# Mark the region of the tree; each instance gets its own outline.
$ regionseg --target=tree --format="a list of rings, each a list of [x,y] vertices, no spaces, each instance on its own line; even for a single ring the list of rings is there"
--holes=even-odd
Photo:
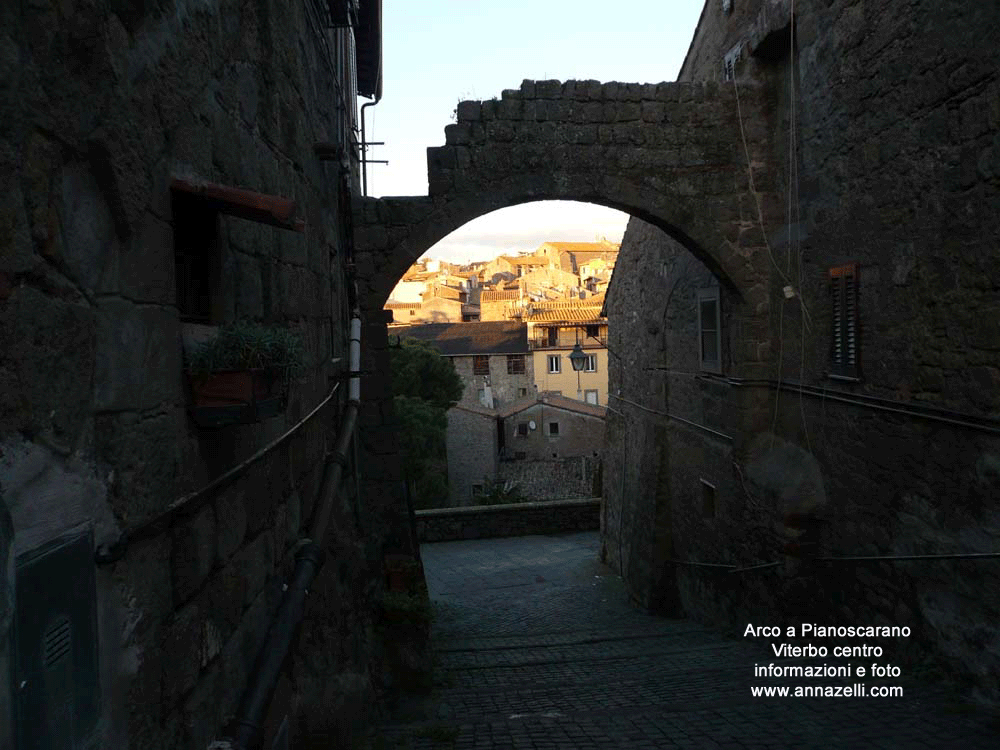
[[[415,506],[421,508],[439,506],[447,494],[447,473],[446,452],[447,410],[460,400],[464,387],[450,360],[442,356],[438,350],[426,342],[406,338],[399,347],[390,349],[395,411],[399,421],[401,436],[407,448],[404,466]]]
[[[394,393],[398,396],[416,397],[433,404],[444,411],[452,407],[461,399],[464,387],[450,360],[442,356],[439,350],[427,342],[409,338],[402,341],[400,347],[390,349],[390,353]]]

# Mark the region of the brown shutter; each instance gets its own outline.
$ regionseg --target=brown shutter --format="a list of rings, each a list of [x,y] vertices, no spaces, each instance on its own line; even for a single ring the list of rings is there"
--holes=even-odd
[[[858,378],[860,373],[859,360],[860,349],[859,336],[860,323],[859,318],[859,264],[849,264],[830,269],[829,273],[831,300],[831,345],[830,374],[837,377]]]

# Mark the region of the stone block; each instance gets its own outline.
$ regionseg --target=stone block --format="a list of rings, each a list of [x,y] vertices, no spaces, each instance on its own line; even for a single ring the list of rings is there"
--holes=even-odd
[[[213,568],[216,558],[216,518],[212,506],[205,506],[192,517],[181,522],[173,530],[171,558],[174,600],[179,603],[187,601],[203,584]]]
[[[556,80],[535,81],[535,96],[539,99],[556,99],[562,97],[562,83]]]
[[[481,118],[483,121],[487,121],[495,119],[497,114],[498,104],[498,100],[489,100],[481,102]]]
[[[371,250],[382,249],[388,245],[388,235],[384,226],[376,225],[362,226],[355,229],[355,241],[356,249],[360,252]]]
[[[118,281],[112,290],[133,301],[155,303],[169,306],[175,304],[176,295],[173,232],[171,225],[148,211],[144,216],[138,229],[124,249],[117,253]]]
[[[666,109],[665,105],[661,102],[655,101],[643,101],[641,107],[641,118],[644,122],[655,123],[663,122],[665,117]]]
[[[236,316],[242,318],[259,319],[263,317],[263,286],[260,262],[255,258],[246,255],[236,254],[237,283]]]
[[[163,404],[177,404],[182,402],[182,363],[179,320],[176,309],[156,306],[139,306],[125,300],[111,298],[98,301],[96,336],[96,363],[94,381],[96,410],[144,410]]]
[[[73,279],[86,290],[95,291],[106,267],[117,249],[118,240],[115,223],[104,192],[88,166],[82,162],[74,162],[64,168],[61,184],[61,235],[59,239],[59,250],[61,258]],[[37,236],[40,218],[36,223],[35,232]]]
[[[502,120],[518,120],[522,118],[522,103],[520,99],[503,99],[497,103],[496,114],[497,119]]]
[[[164,707],[168,709],[176,704],[182,697],[193,689],[197,683],[201,668],[200,655],[204,625],[203,614],[196,603],[192,603],[177,611],[165,627],[161,651],[166,657],[163,664],[163,680],[162,687]]]
[[[246,499],[238,483],[230,486],[220,494],[215,503],[217,522],[217,554],[220,562],[224,562],[239,549],[245,537],[247,525],[247,518]]]
[[[0,340],[5,341],[0,372],[7,371],[17,387],[0,389],[0,423],[9,429],[47,435],[68,449],[75,444],[78,435],[89,419],[92,395],[92,379],[95,367],[95,316],[92,309],[48,296],[28,285],[12,289],[0,310]]]
[[[486,123],[486,131],[488,139],[493,142],[500,143],[509,143],[514,140],[514,130],[511,123],[503,121],[494,121]]]
[[[244,583],[244,599],[241,606],[247,607],[260,592],[273,573],[276,558],[275,553],[273,536],[269,533],[261,533],[234,556],[231,566],[238,572]]]
[[[642,100],[644,91],[644,88],[642,84],[634,83],[626,83],[619,91],[619,96],[623,101],[632,102],[638,102]]]
[[[453,169],[456,165],[453,147],[443,146],[445,147],[433,147],[427,148],[427,162],[429,171],[444,169]],[[495,123],[489,123],[490,126]]]
[[[446,144],[453,145],[468,145],[471,141],[471,129],[467,122],[447,125],[445,128]]]
[[[481,103],[477,101],[463,101],[458,103],[457,108],[457,117],[458,123],[479,121],[482,117],[482,110]]]
[[[263,246],[266,250],[269,246],[278,252],[271,254],[285,263],[304,267],[308,265],[308,245],[307,236],[303,234],[273,227],[268,238],[266,231],[263,237]],[[302,208],[300,204],[298,213],[302,215]],[[237,222],[242,221],[237,218]]]
[[[536,95],[535,81],[526,79],[522,81],[520,89],[522,98],[525,99],[533,99]]]
[[[202,674],[195,687],[184,701],[182,708],[182,726],[184,734],[184,742],[182,746],[190,748],[199,748],[208,747],[209,743],[215,739],[223,722],[222,708],[219,702],[219,696],[223,687],[221,679],[222,671],[220,666],[217,662]]]
[[[0,205],[0,272],[11,273],[20,273],[30,270],[42,260],[35,255],[24,207],[24,198],[14,170],[4,170],[0,175],[0,181],[7,186],[7,197]]]

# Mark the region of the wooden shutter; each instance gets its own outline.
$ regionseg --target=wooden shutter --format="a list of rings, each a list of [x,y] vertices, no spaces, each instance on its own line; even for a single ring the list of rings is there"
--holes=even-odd
[[[829,274],[831,301],[831,318],[832,322],[830,372],[831,376],[855,379],[859,377],[859,356],[860,352],[859,331],[860,327],[859,314],[859,264],[849,264],[830,269]]]

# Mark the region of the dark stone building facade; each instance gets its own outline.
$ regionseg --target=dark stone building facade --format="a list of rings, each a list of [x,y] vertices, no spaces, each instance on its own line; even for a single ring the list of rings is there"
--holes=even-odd
[[[325,2],[3,3],[0,18],[0,173],[5,190],[0,223],[0,746],[31,746],[202,748],[232,719],[312,514],[348,388],[333,389],[346,372],[351,196],[357,190],[356,95],[380,94],[380,3],[363,1],[351,30],[329,17],[326,3]],[[311,588],[305,623],[267,723],[270,734],[286,715],[300,747],[346,745],[357,721],[388,681],[386,649],[374,627],[385,552],[416,553],[399,477],[382,466],[360,485],[346,481],[325,546],[328,562]],[[203,429],[189,418],[183,355],[189,324],[217,325],[243,318],[293,329],[304,341],[305,365],[279,415],[250,425]],[[362,333],[370,352],[387,345],[380,318]],[[362,419],[380,411],[387,392],[377,386],[367,391]],[[369,440],[359,454],[363,467],[372,460]],[[235,476],[209,484],[253,457]]]
[[[612,361],[605,461],[604,553],[622,573],[635,600],[656,609],[741,628],[751,621],[907,625],[914,637],[892,646],[894,658],[910,665],[925,659],[966,680],[987,701],[1000,697],[1000,602],[996,585],[1000,561],[989,558],[891,560],[1000,551],[1000,262],[997,247],[1000,198],[1000,80],[984,30],[1000,26],[998,6],[976,2],[796,2],[770,0],[724,3],[708,0],[680,75],[683,81],[712,81],[735,92],[762,87],[772,93],[770,174],[745,176],[743,200],[762,209],[744,215],[767,239],[767,271],[752,324],[737,319],[749,292],[654,226],[631,220],[608,295],[609,346],[623,355]],[[742,568],[778,563],[735,574],[697,562]],[[758,374],[746,375],[747,358],[760,361]],[[861,562],[824,558],[875,557]]]

